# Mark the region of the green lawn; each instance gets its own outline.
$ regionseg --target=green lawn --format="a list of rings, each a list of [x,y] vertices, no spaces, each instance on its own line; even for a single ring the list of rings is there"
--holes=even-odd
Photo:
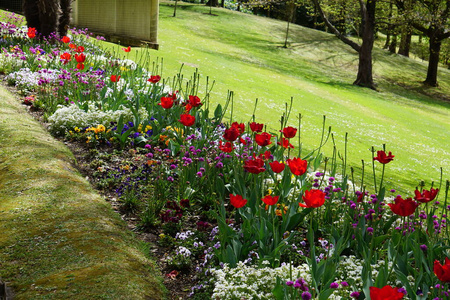
[[[395,55],[380,49],[374,51],[374,72],[379,92],[352,85],[357,69],[357,54],[332,35],[291,24],[289,48],[283,48],[286,23],[279,21],[217,8],[209,15],[209,8],[199,5],[181,3],[177,11],[177,17],[173,18],[173,2],[161,2],[159,35],[160,51],[150,50],[153,59],[164,58],[164,76],[173,76],[184,63],[184,75],[189,76],[198,68],[203,80],[207,77],[216,80],[211,99],[213,103],[224,103],[228,89],[235,92],[234,114],[243,121],[250,120],[255,98],[259,99],[255,121],[267,123],[273,130],[279,128],[278,121],[286,104],[293,96],[294,104],[290,122],[295,127],[298,114],[302,114],[302,141],[306,149],[313,149],[319,142],[323,116],[327,116],[327,125],[331,126],[339,147],[343,151],[343,137],[348,131],[349,139],[349,164],[359,169],[362,158],[371,166],[371,154],[369,150],[373,145],[379,150],[384,142],[397,158],[387,167],[388,187],[404,191],[412,189],[421,179],[428,183],[439,180],[440,167],[444,167],[444,177],[449,179],[450,165],[450,96],[450,71],[442,68],[439,74],[440,88],[425,88],[421,83],[426,73],[426,63]]]

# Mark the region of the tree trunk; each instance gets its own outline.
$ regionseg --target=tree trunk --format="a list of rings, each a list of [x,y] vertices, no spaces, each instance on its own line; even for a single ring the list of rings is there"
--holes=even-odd
[[[430,55],[429,56],[429,61],[426,80],[425,79],[424,84],[431,86],[436,87],[438,86],[437,79],[438,68],[440,51],[441,45],[441,40],[436,38],[434,36],[430,37],[429,46]]]
[[[376,0],[367,0],[366,5],[364,5],[363,1],[360,1],[361,5],[361,11],[363,19],[364,28],[363,29],[361,50],[360,48],[359,53],[359,62],[357,78],[353,84],[357,85],[370,88],[375,90],[375,86],[373,81],[372,64],[372,52],[374,41],[375,18]]]
[[[398,54],[408,57],[409,57],[410,48],[412,32],[411,27],[408,23],[402,31],[401,41],[400,44]]]
[[[69,28],[70,22],[70,18],[72,10],[71,5],[72,0],[60,0],[61,15],[60,15],[59,19],[58,30],[59,34],[61,37],[66,35]]]
[[[384,47],[383,45],[383,49],[388,49],[390,45],[391,41],[391,36],[393,31],[393,27],[395,27],[390,23],[389,24],[387,27],[386,41]],[[393,13],[393,4],[391,1],[389,8],[388,18],[389,22],[391,22],[392,17]]]
[[[174,9],[173,17],[176,17],[177,4],[178,0],[175,0],[175,4]]]
[[[397,35],[393,35],[392,38],[392,40],[389,46],[388,51],[395,54],[396,53],[397,41]]]

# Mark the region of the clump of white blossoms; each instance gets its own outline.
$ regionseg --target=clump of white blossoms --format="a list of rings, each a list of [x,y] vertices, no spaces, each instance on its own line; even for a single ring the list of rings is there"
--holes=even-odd
[[[230,268],[226,263],[222,269],[215,270],[211,270],[212,274],[215,278],[215,284],[212,299],[219,299],[223,300],[230,299],[274,299],[272,292],[276,284],[278,276],[283,282],[295,280],[298,278],[302,278],[309,282],[311,281],[309,267],[306,263],[298,266],[292,266],[285,264],[277,268],[266,267],[258,268],[251,266],[246,266],[243,262],[239,262],[236,268]],[[290,278],[291,268],[293,278]]]
[[[88,111],[85,111],[74,104],[67,106],[60,106],[53,115],[49,117],[50,129],[51,132],[57,135],[63,135],[67,130],[71,130],[75,127],[81,128],[95,126],[99,124],[108,124],[111,122],[117,122],[122,115],[125,121],[133,121],[133,114],[131,110],[127,108],[123,108],[113,111],[103,111],[94,105],[90,103]],[[142,120],[148,118],[146,110],[143,107],[139,112]]]

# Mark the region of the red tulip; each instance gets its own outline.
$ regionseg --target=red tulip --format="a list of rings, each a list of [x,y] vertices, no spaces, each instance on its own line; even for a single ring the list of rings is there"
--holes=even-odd
[[[83,53],[85,49],[83,46],[79,46],[74,50],[79,53]]]
[[[202,105],[200,98],[197,96],[191,96],[190,94],[189,99],[189,104],[193,107],[198,107]]]
[[[231,126],[236,128],[238,129],[240,134],[244,133],[245,129],[245,125],[246,124],[242,123],[233,122],[231,125]]]
[[[219,143],[220,143],[219,148],[220,150],[226,153],[229,153],[233,151],[234,147],[232,143],[230,142],[226,142],[224,145],[221,140]]]
[[[84,68],[85,67],[83,63],[78,63],[76,67],[78,70],[83,70]]]
[[[269,141],[271,140],[272,135],[266,132],[263,132],[263,133],[255,135],[255,140],[258,145],[262,147],[269,145],[273,142]]]
[[[306,160],[302,160],[299,158],[292,158],[294,159],[289,159],[288,158],[287,163],[291,171],[294,175],[299,176],[303,175],[307,170],[307,162]]]
[[[393,160],[394,157],[390,151],[388,155],[387,156],[385,151],[377,151],[377,156],[372,159],[375,160],[376,160],[383,164],[386,164]]]
[[[29,27],[28,30],[27,34],[30,39],[34,38],[36,35],[36,29],[33,27]]]
[[[244,162],[244,169],[249,172],[254,174],[258,174],[265,171],[264,165],[264,161],[260,158],[254,158],[256,159],[251,159]]]
[[[271,168],[274,173],[281,173],[285,168],[285,164],[283,163],[281,163],[277,161],[274,161],[270,163],[269,164]]]
[[[279,131],[282,132],[284,136],[284,137],[289,139],[295,137],[297,130],[296,128],[289,126],[287,128],[286,126],[283,130]]]
[[[68,63],[71,59],[71,55],[69,53],[65,52],[66,53],[63,53],[60,57],[64,65]]]
[[[273,197],[270,195],[266,195],[265,197],[261,199],[266,205],[275,205],[277,202],[279,198],[279,196],[273,196]]]
[[[161,97],[160,103],[157,104],[160,105],[165,109],[169,109],[173,106],[174,102],[173,98],[171,97]]]
[[[70,43],[69,46],[69,48],[74,49],[76,48],[76,45],[72,43]]]
[[[127,53],[131,51],[131,47],[129,46],[126,48],[122,48],[123,51],[127,52]]]
[[[294,148],[294,147],[289,141],[289,139],[283,137],[282,139],[281,137],[281,142],[278,142],[277,144],[282,146],[283,147],[287,149],[288,148]]]
[[[302,198],[305,203],[306,204],[300,203],[299,202],[299,206],[304,207],[311,208],[315,208],[319,207],[323,205],[325,201],[325,193],[320,190],[315,189],[311,190],[306,190]]]
[[[230,194],[230,201],[231,205],[232,205],[236,208],[240,208],[246,205],[247,201],[246,199],[242,199],[244,198],[240,195],[236,195]]]
[[[179,122],[186,126],[192,126],[195,122],[195,116],[193,116],[189,114],[181,114],[180,117]]]
[[[60,40],[64,43],[69,43],[70,42],[70,38],[66,36],[65,36]]]
[[[223,136],[225,140],[232,142],[236,140],[239,137],[240,133],[238,128],[233,126],[228,129],[226,129],[224,134]]]
[[[446,257],[445,260],[445,264],[443,265],[442,266],[438,260],[435,260],[434,262],[434,272],[435,274],[441,282],[446,282],[446,283],[450,282],[450,259]]]
[[[120,80],[121,76],[122,75],[111,75],[110,79],[112,83],[113,82],[118,82]]]
[[[262,131],[264,124],[256,123],[257,122],[253,122],[249,124],[250,128],[253,132],[262,132]]]
[[[420,203],[418,203],[412,200],[412,198],[402,199],[401,196],[397,196],[394,201],[394,203],[390,203],[388,204],[392,211],[392,212],[396,214],[404,217],[409,216],[414,213],[419,204]]]
[[[272,154],[270,154],[272,153],[268,150],[264,152],[263,157],[260,158],[264,158],[266,160],[270,159]],[[261,157],[261,154],[260,155]]]
[[[161,78],[160,75],[151,75],[149,79],[146,81],[152,82],[150,83],[155,83],[159,82]]]
[[[370,287],[370,296],[371,300],[398,300],[403,298],[404,294],[403,293],[398,291],[399,290],[396,286],[396,288],[392,288],[391,286],[387,285],[382,288]]]
[[[439,189],[436,189],[432,188],[428,191],[429,190],[423,190],[421,194],[418,189],[415,190],[415,195],[414,199],[422,203],[427,203],[435,199],[436,196],[439,191]]]
[[[81,63],[85,62],[86,56],[82,53],[80,54],[76,54],[74,55],[75,59],[78,63]]]

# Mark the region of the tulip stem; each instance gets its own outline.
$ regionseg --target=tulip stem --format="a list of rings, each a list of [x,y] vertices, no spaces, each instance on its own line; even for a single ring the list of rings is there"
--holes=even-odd
[[[375,162],[374,162],[375,160],[373,159],[375,151],[373,145],[372,147],[372,161],[373,171],[374,181],[374,185],[375,193],[378,193],[377,188],[376,179],[375,166]]]
[[[395,255],[393,260],[392,261],[392,266],[391,266],[387,276],[387,278],[391,278],[390,277],[393,271],[398,254],[399,253],[398,248],[399,247],[402,240],[400,236],[399,239],[399,240],[395,248],[398,251],[395,251]],[[401,226],[404,227],[406,221],[406,217],[402,217],[402,222],[400,223],[404,224]],[[400,230],[400,234],[402,234],[401,232],[402,228]]]
[[[381,190],[383,186],[383,183],[385,171],[385,163],[384,165],[383,163],[382,172],[381,178],[380,185],[379,189]]]

